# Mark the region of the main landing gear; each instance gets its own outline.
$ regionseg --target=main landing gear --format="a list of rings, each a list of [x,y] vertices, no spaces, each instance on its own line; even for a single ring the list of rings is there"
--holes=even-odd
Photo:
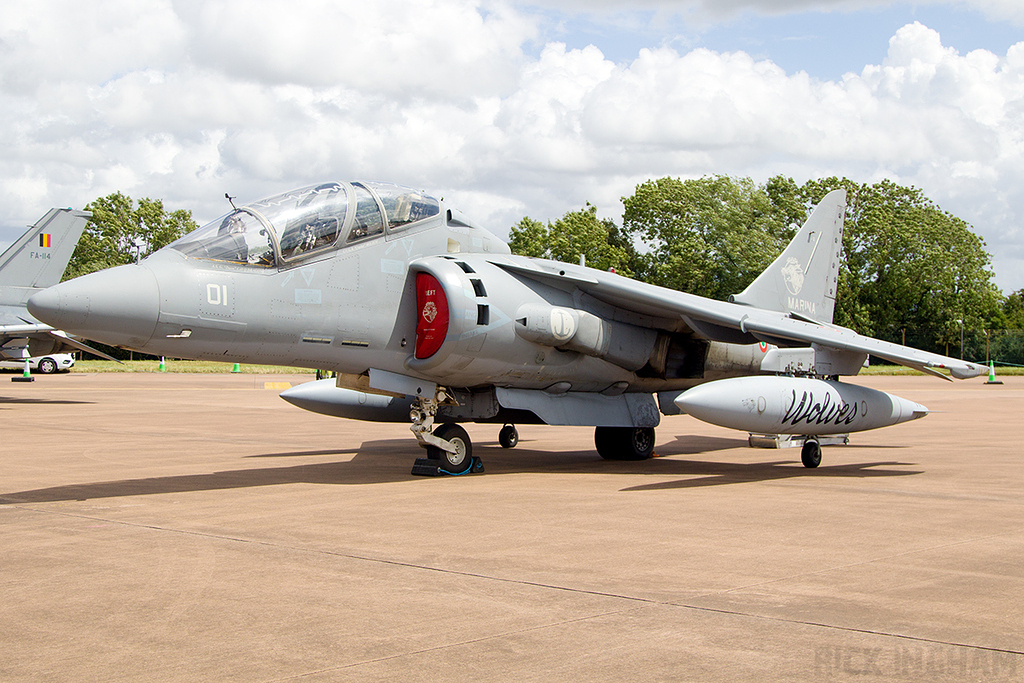
[[[655,428],[613,427],[597,427],[595,431],[595,445],[600,456],[605,459],[635,461],[642,460],[652,457],[655,443]]]
[[[472,455],[472,442],[465,429],[456,423],[444,423],[434,428],[435,420],[439,406],[454,403],[454,399],[444,387],[438,387],[433,397],[420,397],[413,403],[410,413],[412,424],[410,428],[421,447],[425,448],[427,457],[416,459],[411,474],[425,476],[460,475],[472,472],[483,472],[483,465],[479,458]],[[654,428],[610,427],[602,426],[595,429],[595,445],[600,456],[605,459],[635,461],[651,458],[655,443],[655,432]],[[505,424],[499,432],[498,441],[502,448],[513,448],[519,443],[519,433],[513,424]]]

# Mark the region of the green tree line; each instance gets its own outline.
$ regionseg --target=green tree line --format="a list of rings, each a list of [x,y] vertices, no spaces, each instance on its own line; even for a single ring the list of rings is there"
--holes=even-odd
[[[598,219],[596,206],[588,205],[546,225],[527,216],[510,229],[512,252],[576,263],[584,255],[586,264],[666,287],[721,300],[744,289],[782,250],[818,202],[831,190],[846,189],[847,199],[841,268],[835,322],[864,334],[957,356],[963,338],[965,358],[984,359],[992,331],[1024,330],[1024,290],[1005,297],[994,284],[990,256],[983,241],[965,221],[941,209],[920,190],[885,180],[871,185],[835,177],[799,183],[779,175],[760,185],[749,179],[718,175],[690,180],[663,178],[639,184],[631,196],[623,197],[624,212],[621,227],[609,219]],[[995,358],[1024,363],[1024,334],[991,336]]]

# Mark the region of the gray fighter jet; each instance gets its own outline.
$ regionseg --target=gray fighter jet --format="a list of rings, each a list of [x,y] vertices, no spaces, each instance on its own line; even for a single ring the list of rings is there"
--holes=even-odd
[[[508,448],[519,439],[514,424],[594,425],[597,451],[608,459],[641,459],[650,456],[660,415],[687,412],[734,428],[806,435],[803,464],[814,467],[821,461],[817,436],[879,427],[923,416],[928,409],[910,401],[838,381],[839,376],[857,374],[869,354],[940,376],[975,377],[984,367],[869,338],[832,324],[845,203],[842,190],[827,195],[780,257],[743,292],[726,302],[673,291],[582,266],[512,255],[507,244],[432,196],[392,184],[330,182],[288,192],[240,207],[139,262],[68,281],[34,296],[28,306],[34,316],[88,338],[157,355],[331,369],[338,377],[299,385],[281,395],[298,406],[321,413],[365,420],[412,421],[412,430],[436,470],[456,474],[480,468],[466,431],[456,423],[470,421],[503,424],[498,440]]]
[[[49,211],[0,256],[0,358],[17,360],[78,350],[84,350],[106,357],[106,355],[68,336],[63,332],[32,317],[25,304],[32,295],[59,282],[91,214],[86,212],[54,208]]]

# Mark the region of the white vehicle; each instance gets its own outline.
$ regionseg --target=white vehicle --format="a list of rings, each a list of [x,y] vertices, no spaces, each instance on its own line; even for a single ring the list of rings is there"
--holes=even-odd
[[[61,371],[69,371],[74,366],[75,360],[73,355],[68,353],[59,353],[29,358],[29,366],[32,371],[36,371],[42,374],[52,374]],[[8,369],[23,370],[24,366],[24,360],[18,359],[4,359],[0,361],[0,369]]]

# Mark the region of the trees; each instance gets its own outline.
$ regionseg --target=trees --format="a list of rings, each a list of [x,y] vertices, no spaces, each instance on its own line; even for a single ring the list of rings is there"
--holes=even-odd
[[[840,187],[848,192],[835,322],[865,334],[957,356],[962,333],[1002,327],[1024,306],[1013,306],[1024,294],[1013,294],[1006,302],[992,281],[991,258],[982,239],[964,221],[942,210],[919,190],[887,180],[868,185],[834,177],[798,183],[779,175],[760,185],[748,178],[712,176],[692,180],[663,178],[639,184],[632,196],[622,198],[625,209],[621,231],[610,221],[597,221],[595,206],[572,212],[547,226],[526,217],[512,229],[512,249],[517,253],[575,262],[583,252],[589,265],[604,268],[618,258],[628,265],[616,265],[620,271],[655,284],[718,299],[740,292],[779,254],[824,195]],[[984,357],[983,346],[964,349],[968,357]]]
[[[664,178],[639,184],[634,194],[624,198],[623,230],[630,238],[642,242],[648,250],[641,258],[645,279],[655,284],[712,298],[723,299],[744,289],[781,251],[795,233],[794,206],[773,203],[764,189],[757,186],[749,179],[736,179],[725,176],[713,176],[695,180]]]
[[[64,273],[63,279],[66,280],[110,267],[134,262],[136,258],[146,256],[198,227],[188,210],[181,209],[171,212],[165,211],[162,200],[144,198],[135,203],[133,199],[118,191],[89,203],[84,209],[93,213],[81,237]],[[115,357],[123,359],[129,358],[131,352],[95,343],[98,348]]]
[[[568,212],[561,218],[546,225],[526,216],[510,230],[510,246],[513,252],[521,255],[546,258],[572,263],[578,262],[581,255],[585,257],[587,266],[604,270],[612,268],[621,274],[632,277],[637,274],[638,256],[632,243],[611,219],[598,219],[596,207],[588,203],[581,210]]]
[[[740,291],[780,253],[796,229],[829,191],[842,188],[848,194],[835,322],[873,336],[914,345],[944,351],[946,345],[958,347],[963,329],[985,329],[993,316],[999,316],[1000,294],[992,282],[991,260],[984,243],[964,221],[940,209],[917,188],[901,186],[887,180],[869,185],[832,177],[797,185],[792,179],[779,176],[758,187],[752,180],[717,176],[685,181],[667,178],[639,185],[633,197],[625,198],[624,230],[653,247],[646,256],[654,261],[647,269],[655,283],[719,299]]]
[[[90,202],[85,208],[93,214],[74,252],[64,275],[64,280],[114,266],[134,262],[137,256],[144,257],[198,227],[188,210],[181,209],[168,213],[164,208],[162,200],[141,199],[136,207],[134,200],[121,192],[117,192]]]
[[[1024,331],[1024,288],[1008,295],[1005,299],[1002,306],[1005,328],[1018,331]]]
[[[985,341],[990,343],[990,357],[1000,362],[1024,365],[1024,288],[1006,296],[1002,304],[1002,311],[1001,325],[994,326],[994,330],[990,332]]]
[[[971,230],[971,225],[936,206],[919,188],[900,186],[887,179],[871,185],[834,178],[810,181],[800,188],[798,198],[810,205],[818,202],[827,192],[841,187],[847,190],[843,262],[835,322],[890,341],[902,342],[905,335],[908,344],[945,352],[945,345],[958,349],[962,330],[985,330],[1000,313],[1000,293],[992,281],[991,258],[982,239]]]
[[[537,258],[551,258],[548,240],[548,226],[527,216],[522,219],[510,229],[509,245],[512,252],[520,255]]]

